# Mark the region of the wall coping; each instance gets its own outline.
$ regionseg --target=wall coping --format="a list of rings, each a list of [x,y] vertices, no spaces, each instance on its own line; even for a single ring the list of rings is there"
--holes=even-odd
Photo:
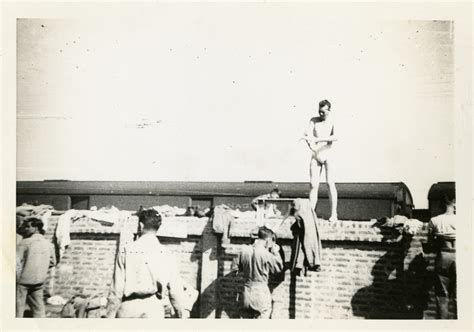
[[[196,217],[163,217],[162,224],[156,236],[162,237],[181,238],[186,238],[189,236],[200,236],[204,233],[209,222],[209,217],[204,217],[200,218]],[[70,234],[79,233],[106,234],[120,234],[125,228],[135,234],[138,224],[138,217],[130,215],[126,217],[120,217],[116,223],[112,225],[108,225],[91,219],[87,217],[82,218],[76,221],[71,223],[70,230]],[[51,220],[58,219],[62,213],[55,213],[48,219]]]
[[[330,222],[324,219],[318,219],[317,223],[321,241],[379,242],[399,242],[398,238],[399,234],[396,230],[389,228],[379,228],[375,219],[364,221],[342,220],[334,222]],[[179,238],[187,238],[190,236],[203,236],[204,233],[213,233],[211,219],[207,217],[195,217],[177,216],[175,217],[163,217],[161,226],[157,234],[158,237]],[[138,217],[130,214],[131,215],[122,214],[114,225],[107,225],[86,217],[72,223],[70,229],[70,233],[82,233],[115,234],[119,233],[125,229],[134,233],[137,229]],[[230,223],[228,234],[229,238],[255,238],[258,231],[257,219],[246,217],[241,218],[236,218]],[[278,218],[273,218],[263,219],[263,224],[271,229],[273,229],[279,239],[290,240],[294,238],[290,228],[294,221],[294,217],[287,217],[286,219]],[[56,211],[49,219],[59,218],[59,211]]]
[[[318,219],[317,222],[319,234],[322,241],[343,241],[366,242],[400,242],[397,239],[399,234],[396,230],[389,228],[380,228],[376,226],[377,220],[375,219],[364,221],[342,220],[334,222],[330,222],[324,219]],[[229,238],[241,238],[256,237],[258,230],[257,220],[249,218],[236,218],[230,225]],[[293,239],[293,235],[290,228],[294,221],[294,217],[288,217],[282,224],[282,219],[263,219],[264,225],[274,230],[279,239]]]

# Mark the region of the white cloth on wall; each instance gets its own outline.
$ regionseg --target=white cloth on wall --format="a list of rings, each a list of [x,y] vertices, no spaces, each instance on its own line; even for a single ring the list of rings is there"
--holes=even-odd
[[[58,218],[58,221],[55,233],[56,239],[57,244],[59,248],[59,259],[61,259],[64,254],[65,250],[70,243],[71,242],[70,237],[70,229],[73,218],[78,217],[79,211],[75,210],[68,210]],[[82,217],[82,212],[81,215]]]
[[[51,217],[53,210],[47,210],[41,217],[41,219],[43,223],[43,228],[45,231],[48,230],[49,222],[49,218]]]

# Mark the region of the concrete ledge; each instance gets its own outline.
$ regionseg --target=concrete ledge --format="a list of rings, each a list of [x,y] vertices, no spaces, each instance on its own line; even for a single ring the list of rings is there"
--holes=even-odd
[[[208,217],[199,218],[197,217],[164,217],[160,229],[157,234],[160,237],[181,238],[185,238],[189,236],[202,236],[202,234],[210,229]],[[109,234],[117,234],[126,229],[134,234],[137,230],[138,224],[138,218],[135,216],[130,216],[126,218],[120,218],[118,222],[112,225],[108,225],[99,221],[95,221],[88,218],[83,218],[71,223],[70,233],[86,233]],[[48,227],[50,232],[54,233],[60,216],[58,213],[49,218],[49,224],[53,227]]]
[[[333,223],[323,219],[318,219],[318,229],[322,241],[346,241],[369,242],[382,242],[394,239],[398,235],[396,231],[391,229],[381,229],[375,226],[377,220],[363,221],[340,220]],[[244,218],[236,218],[230,226],[229,235],[230,238],[238,238],[255,237],[258,230],[257,219]],[[294,221],[294,217],[290,217],[285,220],[281,219],[264,219],[264,225],[274,230],[279,239],[292,239],[293,237],[290,228]]]

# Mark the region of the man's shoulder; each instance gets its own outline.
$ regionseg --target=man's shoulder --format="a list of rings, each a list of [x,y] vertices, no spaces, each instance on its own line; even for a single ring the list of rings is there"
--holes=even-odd
[[[29,238],[23,238],[18,242],[17,246],[17,250],[27,250],[28,247],[31,246],[31,239]]]
[[[38,235],[34,235],[30,237],[22,239],[19,244],[19,246],[27,247],[42,248],[46,248],[50,249],[51,248],[53,244],[43,236],[39,234]]]
[[[446,229],[447,226],[451,229],[455,229],[455,215],[449,215],[443,214],[435,217],[431,218],[429,225],[429,227],[433,228],[436,232],[437,231],[441,229]]]
[[[437,216],[431,218],[431,220],[434,224],[447,221],[450,221],[454,219],[454,215],[441,214]]]
[[[270,256],[272,256],[268,249],[262,246],[255,246],[254,253],[255,251],[255,256],[261,258],[266,259]]]
[[[49,241],[45,239],[43,235],[39,234],[35,234],[31,236],[24,238],[20,241],[20,244],[25,244],[40,243],[49,242]]]
[[[125,251],[153,251],[157,253],[167,253],[166,249],[164,247],[160,242],[157,237],[141,237],[136,240],[135,241],[128,244],[124,247]]]
[[[241,255],[247,255],[253,253],[253,246],[251,245],[246,245],[242,246],[240,251]]]
[[[322,121],[321,117],[317,116],[313,117],[310,119],[310,122],[315,123],[321,122]]]
[[[42,235],[39,235],[41,236],[37,238],[37,240],[40,244],[41,242],[41,245],[45,247],[50,248],[54,246],[53,243]]]
[[[431,218],[431,222],[435,222],[440,220],[440,216],[442,215],[439,215]]]

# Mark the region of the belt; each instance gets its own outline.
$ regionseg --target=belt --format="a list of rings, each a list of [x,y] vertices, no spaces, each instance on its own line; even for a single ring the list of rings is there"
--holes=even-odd
[[[456,249],[454,248],[440,248],[440,252],[456,253]]]
[[[123,298],[123,302],[128,301],[139,299],[146,299],[156,295],[156,293],[148,294],[136,294],[134,293],[129,296]]]
[[[264,286],[268,287],[268,281],[246,281],[245,284],[245,286]]]

